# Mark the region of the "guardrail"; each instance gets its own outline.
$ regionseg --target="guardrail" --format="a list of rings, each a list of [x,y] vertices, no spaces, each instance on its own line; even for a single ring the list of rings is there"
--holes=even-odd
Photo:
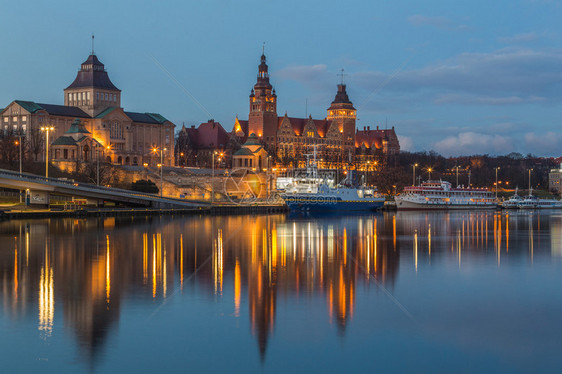
[[[0,178],[6,177],[10,179],[17,180],[24,182],[33,182],[57,187],[68,187],[77,191],[90,192],[95,192],[116,197],[129,198],[138,198],[142,200],[158,201],[164,203],[171,203],[185,205],[200,205],[204,206],[209,204],[202,202],[194,202],[176,198],[162,197],[152,194],[132,191],[123,189],[94,185],[56,178],[48,178],[32,174],[15,172],[10,170],[0,169]]]

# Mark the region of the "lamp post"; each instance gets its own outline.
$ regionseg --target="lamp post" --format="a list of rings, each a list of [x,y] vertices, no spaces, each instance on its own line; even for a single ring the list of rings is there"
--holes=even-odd
[[[162,148],[159,150],[160,152],[160,164],[158,164],[158,166],[160,169],[160,197],[164,196],[163,195],[163,152],[168,150],[166,149],[168,148]],[[157,147],[152,150],[154,151],[152,152],[157,153],[158,151]]]
[[[498,171],[500,168],[501,167],[496,167],[495,170],[496,181],[495,184],[495,197],[497,201],[498,185]]]
[[[459,165],[455,166],[456,172],[456,185],[458,188],[459,183],[458,182],[458,172],[459,166],[457,166]]]
[[[212,169],[211,188],[211,205],[213,205],[214,201],[214,177],[215,159],[215,154],[217,154],[217,152],[215,151],[213,151],[212,156]]]
[[[429,174],[429,181],[431,181],[431,173],[433,170],[430,166],[427,170]]]
[[[99,148],[99,144],[97,144],[95,145],[96,151],[97,166],[96,177],[96,185],[99,186],[100,182],[100,160],[99,162],[100,155]]]
[[[45,161],[46,165],[46,178],[48,178],[48,174],[49,156],[49,132],[55,130],[53,126],[48,126],[44,127],[41,127],[40,130],[46,133],[46,159]]]
[[[415,186],[415,168],[419,165],[416,163],[412,165],[413,167],[413,186]]]
[[[531,195],[531,172],[533,171],[532,167],[531,169],[528,169],[529,179],[529,195]]]
[[[19,172],[20,178],[22,175],[22,138],[21,131],[18,135],[18,140],[14,144],[19,146]],[[20,188],[19,195],[20,203],[22,203],[22,191]]]

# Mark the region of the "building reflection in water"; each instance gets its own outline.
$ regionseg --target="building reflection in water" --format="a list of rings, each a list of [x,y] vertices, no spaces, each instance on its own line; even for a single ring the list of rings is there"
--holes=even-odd
[[[497,266],[501,266],[502,256],[528,256],[532,262],[541,232],[551,232],[548,254],[560,256],[562,222],[558,216],[541,216],[532,212],[487,212],[421,213],[400,212],[363,216],[311,218],[277,215],[253,217],[249,216],[122,219],[78,219],[18,221],[0,223],[0,239],[14,243],[13,247],[0,255],[0,267],[4,276],[0,279],[4,309],[15,321],[37,309],[39,335],[46,340],[57,331],[55,320],[63,320],[65,328],[72,330],[87,356],[93,361],[119,319],[123,297],[133,297],[155,303],[184,291],[184,284],[189,282],[220,300],[232,303],[234,317],[242,318],[246,313],[261,356],[265,356],[268,341],[274,330],[278,301],[293,302],[303,298],[321,298],[325,300],[327,318],[342,336],[353,317],[357,287],[381,286],[391,290],[398,272],[400,256],[413,257],[402,264],[403,271],[419,272],[437,256],[454,258],[460,268],[464,258],[493,256]],[[525,233],[528,237],[528,245],[512,238]]]

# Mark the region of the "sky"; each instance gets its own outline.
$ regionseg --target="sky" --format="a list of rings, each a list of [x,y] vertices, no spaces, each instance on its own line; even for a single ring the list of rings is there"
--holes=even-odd
[[[113,83],[122,90],[121,105],[128,111],[161,113],[179,127],[199,124],[212,118],[231,131],[236,116],[244,120],[248,117],[250,91],[256,80],[257,68],[264,43],[271,80],[278,97],[278,114],[323,119],[336,91],[340,70],[344,68],[348,94],[357,109],[357,127],[395,127],[404,151],[435,151],[447,156],[478,154],[504,155],[513,152],[543,156],[562,156],[562,0],[470,0],[431,0],[425,1],[353,0],[343,1],[321,0],[249,1],[245,0],[165,1],[124,0],[68,1],[4,1],[0,3],[0,108],[17,99],[63,105],[63,89],[73,81],[80,66],[91,51],[91,34],[95,34],[95,53],[104,64]]]

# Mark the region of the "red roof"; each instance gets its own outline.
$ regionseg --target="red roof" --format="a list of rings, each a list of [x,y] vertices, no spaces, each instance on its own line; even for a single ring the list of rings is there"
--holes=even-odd
[[[291,124],[296,135],[301,135],[304,128],[310,119],[311,118],[303,118],[287,117]],[[320,137],[325,137],[328,127],[328,120],[320,120],[312,119],[313,122]],[[285,117],[278,117],[278,127],[280,127],[282,122]]]
[[[369,127],[366,127],[362,130],[357,130],[356,137],[355,146],[360,148],[363,144],[367,148],[375,148],[380,149],[382,146],[383,139],[386,139],[390,141],[397,139],[394,128],[390,129],[378,129],[378,125],[374,130]]]
[[[200,124],[198,128],[193,127],[185,129],[192,143],[198,148],[223,148],[227,146],[229,139],[229,134],[224,129],[220,123],[210,120],[209,122]]]

